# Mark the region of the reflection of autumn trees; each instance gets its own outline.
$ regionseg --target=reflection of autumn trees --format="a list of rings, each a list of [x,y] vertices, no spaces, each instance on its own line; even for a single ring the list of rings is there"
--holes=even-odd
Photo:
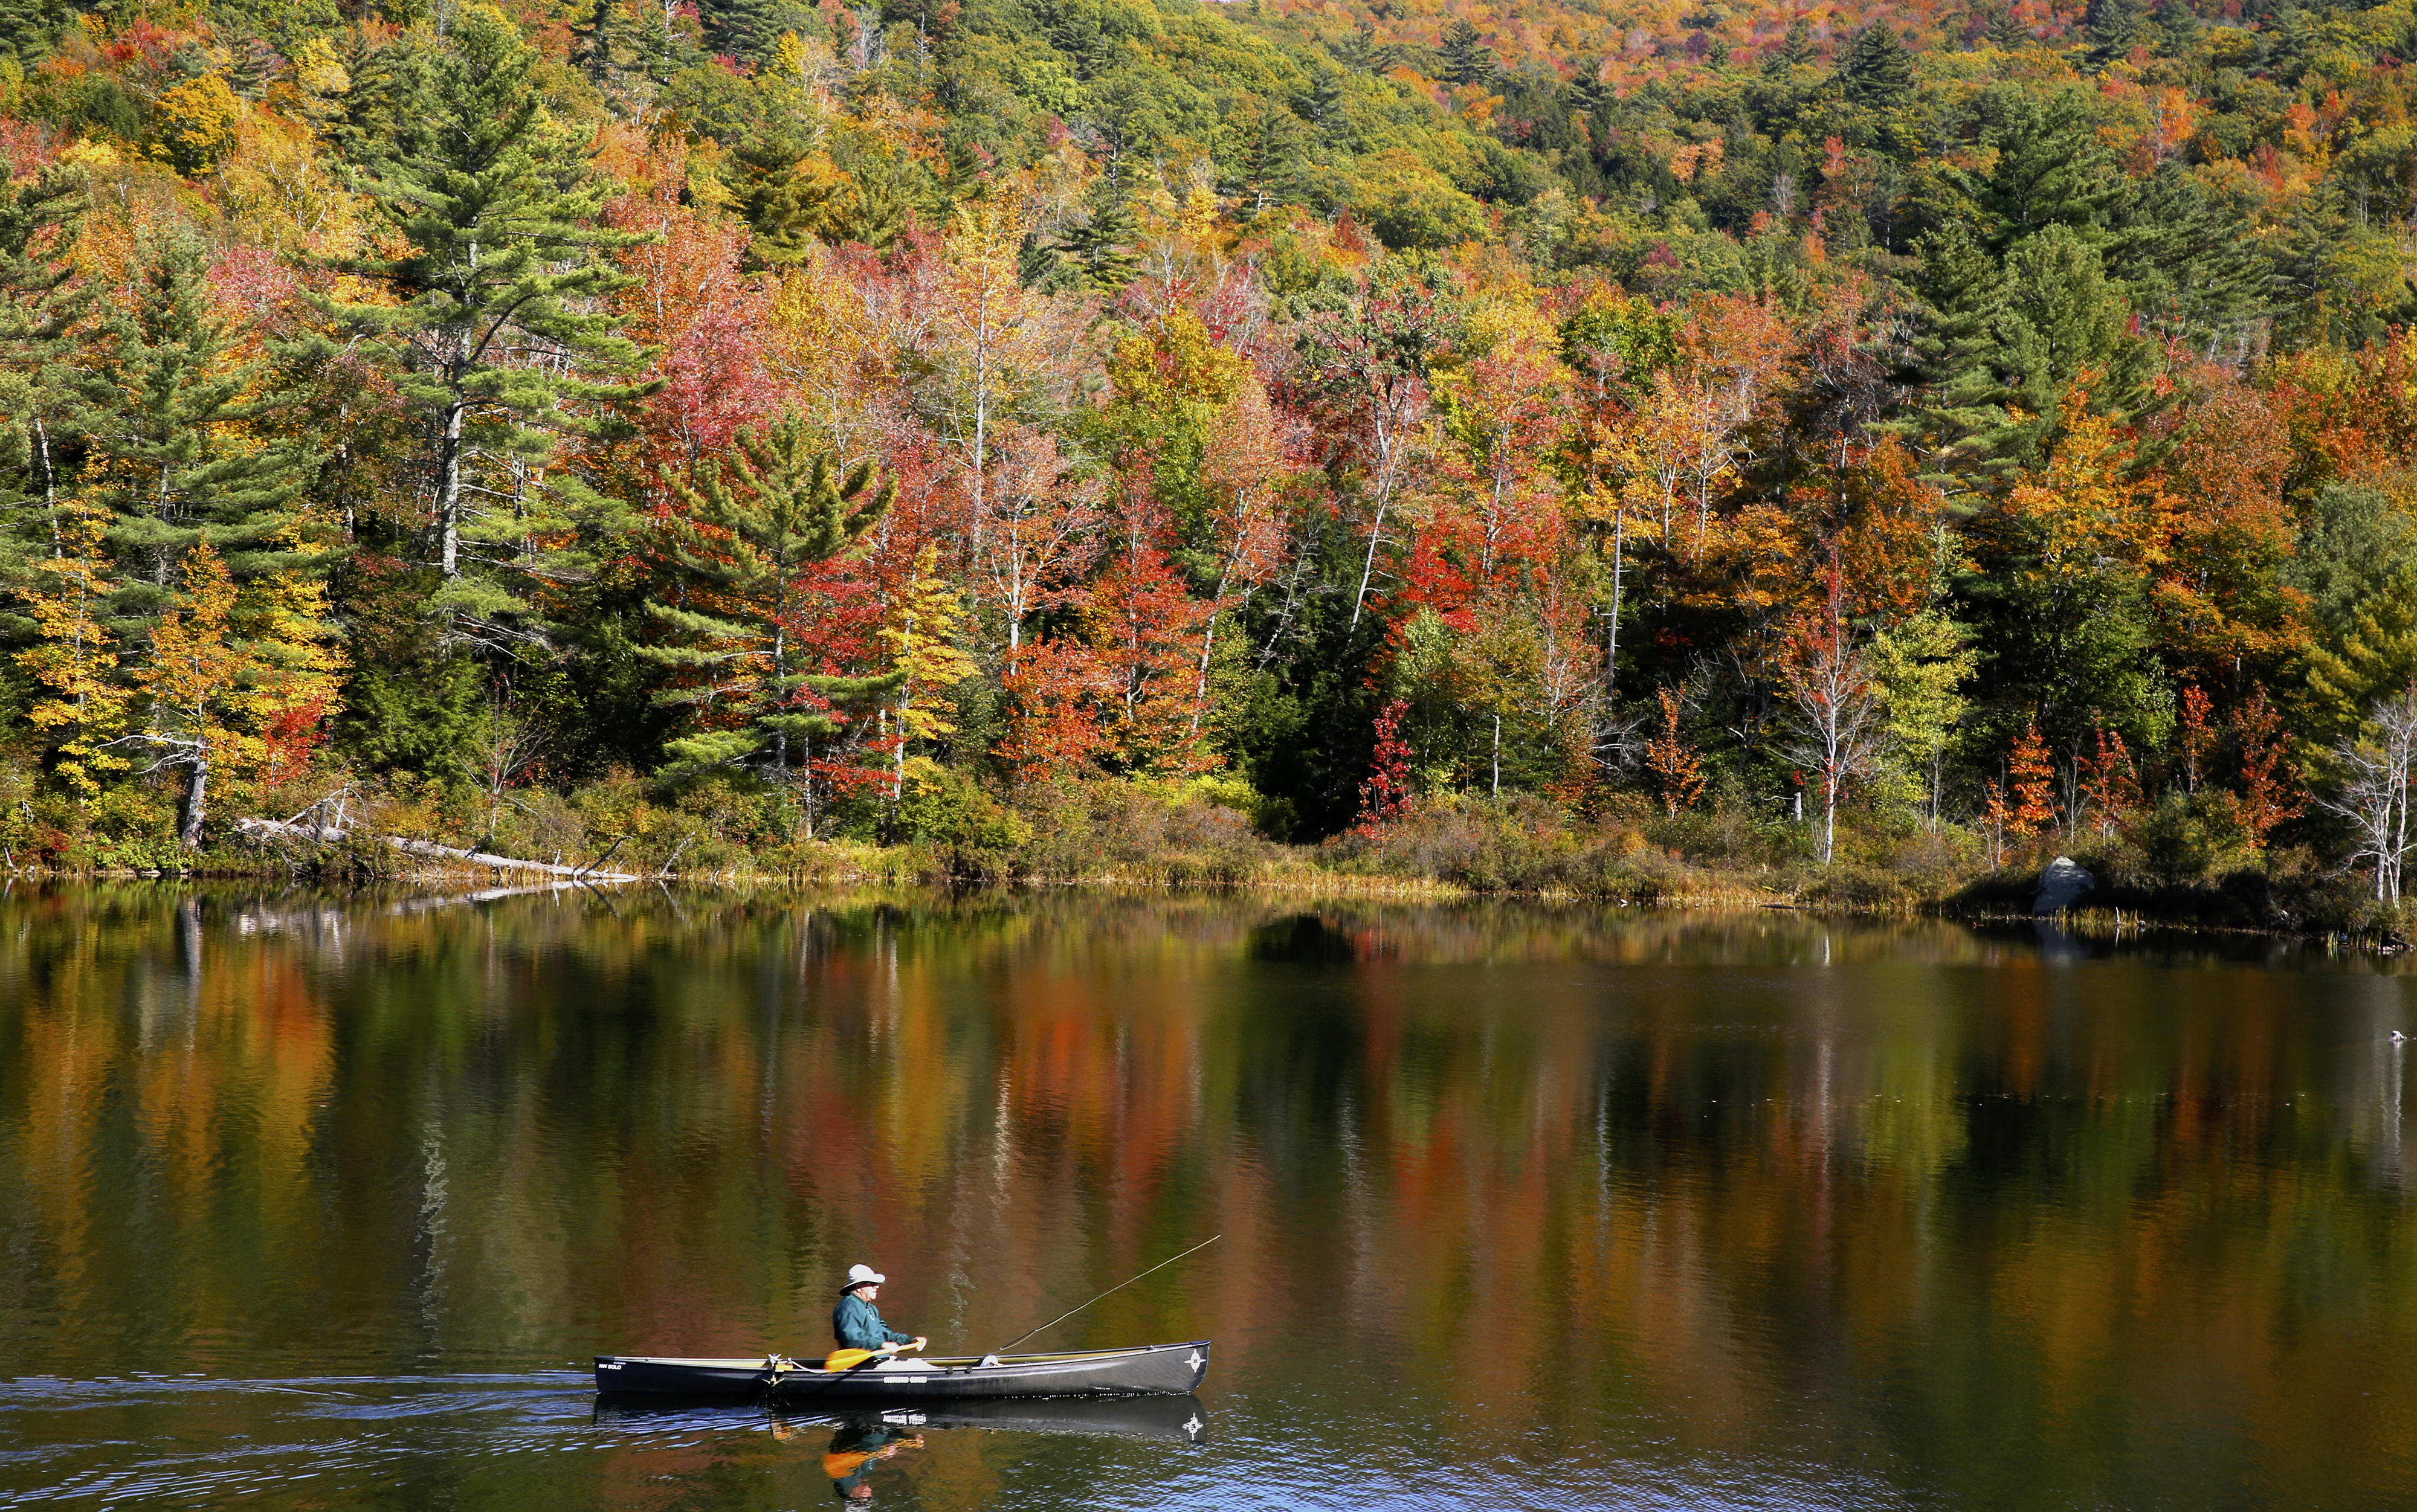
[[[2071,960],[1939,925],[1847,929],[1802,917],[1111,898],[659,900],[539,897],[415,912],[102,888],[0,902],[0,1343],[23,1368],[89,1372],[129,1350],[158,1368],[255,1368],[266,1358],[527,1365],[609,1346],[737,1351],[818,1343],[839,1270],[870,1258],[900,1278],[884,1303],[948,1346],[990,1344],[1212,1231],[1227,1235],[1214,1261],[1102,1303],[1056,1341],[1213,1334],[1230,1346],[1221,1385],[1306,1381],[1377,1360],[1414,1383],[1415,1410],[1544,1432],[1642,1414],[1682,1453],[1727,1452],[1809,1424],[1941,1484],[2016,1447],[2041,1456],[2042,1485],[2121,1485],[2166,1431],[2219,1411],[2284,1457],[2368,1455],[2416,1403],[2402,1371],[2417,1239],[2407,1211],[2397,1063],[2373,1026],[2402,1008],[2397,977],[2230,970],[2213,959]]]

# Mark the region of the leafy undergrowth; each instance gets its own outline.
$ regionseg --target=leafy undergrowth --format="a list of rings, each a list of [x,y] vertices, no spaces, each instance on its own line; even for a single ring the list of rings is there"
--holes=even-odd
[[[2079,916],[2334,935],[2395,946],[2417,933],[2417,910],[2379,904],[2363,878],[2321,866],[2305,849],[2254,852],[2227,842],[2177,849],[2151,827],[2133,836],[2045,836],[1991,864],[1979,837],[1961,826],[1865,817],[1841,826],[1830,863],[1817,860],[1812,830],[1790,815],[1761,813],[1731,794],[1675,814],[1643,798],[1614,794],[1589,813],[1535,795],[1448,794],[1412,799],[1385,820],[1313,845],[1282,844],[1260,832],[1275,817],[1246,785],[1212,779],[1069,781],[999,792],[946,770],[910,780],[891,814],[875,806],[817,817],[813,839],[779,792],[727,781],[675,790],[620,774],[564,794],[523,793],[491,804],[483,794],[400,784],[345,796],[349,838],[333,843],[251,838],[225,826],[198,854],[178,848],[169,808],[55,814],[38,835],[0,824],[12,866],[68,871],[278,875],[353,886],[482,871],[419,862],[382,843],[389,834],[542,861],[722,884],[902,886],[1082,885],[1283,888],[1350,893],[1558,897],[1635,905],[1792,906],[1852,912],[1982,917],[2029,915],[2042,866],[2070,854],[2096,880]]]

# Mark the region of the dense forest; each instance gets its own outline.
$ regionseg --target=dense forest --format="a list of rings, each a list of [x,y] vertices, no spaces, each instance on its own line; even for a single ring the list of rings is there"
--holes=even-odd
[[[1233,847],[1320,840],[1333,863],[1530,882],[1511,852],[1875,879],[2029,864],[2057,846],[2166,886],[2286,875],[2396,905],[2417,739],[2416,12],[2229,0],[1907,7],[1129,0],[200,0],[150,4],[0,3],[0,638],[9,865],[152,865],[231,845],[236,818],[315,813],[520,853],[778,868],[830,845],[922,846],[998,872],[1057,840],[1068,870],[1120,826]]]

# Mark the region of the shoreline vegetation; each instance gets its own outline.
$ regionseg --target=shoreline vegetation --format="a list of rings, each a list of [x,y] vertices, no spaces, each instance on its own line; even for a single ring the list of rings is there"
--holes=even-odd
[[[363,889],[479,882],[504,894],[588,885],[661,884],[743,888],[877,887],[913,890],[1175,889],[1437,902],[1506,900],[1687,910],[1770,909],[1876,917],[1933,917],[1972,924],[2032,920],[2042,868],[2067,855],[2091,875],[2092,888],[2057,916],[2060,929],[2092,938],[2149,930],[2261,932],[2396,953],[2417,933],[2404,910],[2376,903],[2364,879],[2293,850],[2261,854],[2207,849],[2177,859],[2155,833],[2050,834],[1991,863],[1986,837],[1965,826],[1908,820],[1892,826],[1840,826],[1832,860],[1820,863],[1810,825],[1757,818],[1717,799],[1696,812],[1630,802],[1587,817],[1543,800],[1449,794],[1408,802],[1388,818],[1311,845],[1270,839],[1254,824],[1245,794],[1225,783],[1093,782],[1053,786],[924,817],[920,833],[896,843],[769,838],[732,828],[730,808],[645,802],[643,786],[575,794],[554,812],[520,806],[519,820],[488,833],[446,825],[443,815],[345,790],[312,807],[327,822],[238,821],[203,848],[97,846],[78,854],[6,850],[7,875],[30,882],[175,876],[200,880],[253,879]]]

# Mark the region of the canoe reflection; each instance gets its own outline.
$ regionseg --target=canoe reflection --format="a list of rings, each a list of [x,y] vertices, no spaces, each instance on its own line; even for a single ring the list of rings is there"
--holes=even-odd
[[[880,1415],[842,1425],[833,1435],[822,1460],[823,1473],[832,1478],[834,1491],[843,1501],[870,1502],[874,1492],[867,1476],[874,1464],[908,1449],[922,1447],[922,1436],[909,1428],[881,1421]],[[883,1415],[903,1416],[914,1414],[892,1414]]]
[[[1086,1434],[1197,1443],[1205,1441],[1208,1417],[1194,1396],[935,1400],[928,1406],[910,1404],[814,1413],[789,1406],[735,1402],[728,1399],[621,1398],[605,1395],[596,1399],[594,1420],[597,1426],[648,1433],[760,1427],[787,1441],[822,1429],[891,1431],[910,1436],[922,1430],[970,1428],[1000,1431]]]

